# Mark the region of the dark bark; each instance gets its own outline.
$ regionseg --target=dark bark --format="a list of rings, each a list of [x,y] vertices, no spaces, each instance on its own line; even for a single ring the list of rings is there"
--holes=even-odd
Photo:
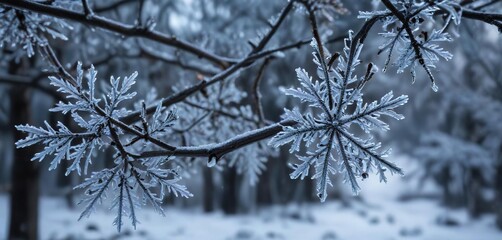
[[[287,163],[289,154],[288,148],[283,147],[280,151],[280,156],[279,161],[276,161],[276,170],[275,179],[273,182],[275,186],[274,197],[279,204],[285,204],[291,201],[293,195],[294,185],[290,184],[290,178],[289,173],[291,169],[289,168]]]
[[[470,170],[470,181],[467,182],[467,192],[466,190],[467,205],[469,212],[470,216],[474,218],[478,218],[483,212],[483,206],[484,202],[481,191],[483,186],[481,170],[475,168]]]
[[[256,199],[258,206],[267,206],[272,204],[271,193],[271,182],[273,179],[272,171],[269,171],[271,170],[273,165],[278,159],[274,157],[273,159],[269,159],[269,161],[267,161],[266,166],[267,171],[263,172],[257,185],[257,194]]]
[[[459,200],[458,194],[455,194],[453,190],[451,188],[449,183],[452,181],[451,173],[449,168],[443,168],[442,172],[436,176],[435,175],[436,180],[440,185],[442,189],[443,194],[443,202],[445,206],[452,207],[458,207],[462,206],[462,204],[458,204]]]
[[[203,206],[204,212],[210,212],[214,211],[214,194],[215,188],[214,190],[213,174],[212,169],[207,167],[203,167],[203,197]]]
[[[497,217],[496,222],[497,227],[501,230],[502,230],[502,160],[502,146],[499,153],[499,155],[498,164],[496,165],[495,184],[495,190],[496,194],[495,203],[495,213]]]
[[[33,147],[14,149],[14,158],[12,174],[12,189],[10,198],[11,207],[9,235],[8,239],[37,239],[38,235],[38,222],[39,170],[35,163],[30,161],[31,157],[35,154],[36,150]],[[11,90],[11,124],[14,137],[17,140],[25,137],[25,135],[13,127],[16,125],[30,123],[30,91],[24,87],[18,87]]]
[[[238,176],[236,170],[233,168],[228,168],[223,174],[223,185],[224,187],[222,192],[221,203],[221,208],[225,214],[236,214],[238,210],[239,195],[238,194]]]
[[[315,193],[315,180],[313,180],[310,178],[305,178],[303,181],[304,186],[305,184],[305,197],[308,203],[309,202],[319,202],[319,200]],[[313,170],[311,170],[312,172],[308,175],[311,176],[312,176],[313,172]]]

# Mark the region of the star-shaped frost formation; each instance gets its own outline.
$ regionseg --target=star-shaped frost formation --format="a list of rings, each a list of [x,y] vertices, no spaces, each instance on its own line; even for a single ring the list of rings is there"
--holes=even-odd
[[[374,142],[370,133],[375,130],[389,130],[389,126],[379,118],[386,115],[399,120],[405,118],[393,110],[409,101],[405,94],[394,99],[392,91],[384,95],[380,100],[369,103],[364,103],[362,90],[364,86],[378,70],[373,64],[369,64],[365,76],[358,78],[354,72],[359,64],[359,55],[363,45],[352,41],[352,32],[349,32],[349,38],[345,40],[344,57],[340,56],[336,68],[331,66],[339,54],[330,55],[327,50],[323,49],[326,56],[322,57],[318,46],[314,40],[312,44],[314,51],[314,61],[318,67],[318,74],[319,80],[313,80],[305,70],[298,68],[296,72],[302,88],[292,88],[285,90],[286,94],[298,98],[303,102],[307,102],[309,107],[306,112],[301,112],[297,107],[292,110],[285,109],[284,120],[297,122],[292,126],[285,126],[282,131],[272,138],[269,144],[276,147],[292,142],[290,153],[299,152],[303,142],[306,154],[296,154],[301,162],[292,166],[294,170],[289,176],[293,179],[307,177],[311,165],[315,165],[315,172],[312,178],[317,180],[316,190],[321,201],[325,201],[327,194],[327,186],[331,185],[330,174],[343,173],[346,182],[350,182],[353,191],[356,195],[360,189],[357,180],[358,175],[365,179],[369,172],[376,170],[380,177],[380,181],[386,181],[385,171],[393,173],[403,174],[401,169],[391,162],[384,159],[391,150],[378,151],[381,146],[379,142]],[[356,125],[365,132],[364,136],[358,136],[353,133],[352,125]]]

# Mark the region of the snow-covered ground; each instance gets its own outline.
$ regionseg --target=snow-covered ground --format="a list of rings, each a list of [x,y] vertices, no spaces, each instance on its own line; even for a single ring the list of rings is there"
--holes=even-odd
[[[434,200],[418,200],[403,202],[397,200],[399,194],[410,190],[410,184],[397,176],[389,178],[389,184],[380,184],[375,176],[362,183],[362,193],[364,202],[354,200],[351,208],[344,207],[338,202],[330,202],[323,204],[278,206],[259,210],[256,214],[235,216],[225,216],[221,213],[205,214],[196,210],[181,210],[173,208],[166,208],[166,217],[162,217],[149,209],[140,210],[140,225],[134,231],[127,223],[120,236],[112,224],[114,214],[100,210],[88,219],[76,222],[80,212],[76,210],[68,210],[63,200],[54,198],[45,198],[41,199],[40,229],[41,239],[194,239],[241,239],[317,239],[321,240],[342,239],[421,239],[490,240],[502,239],[502,232],[495,228],[493,215],[486,215],[477,220],[470,219],[465,211],[444,209]],[[0,195],[0,239],[6,238],[8,210],[8,196]],[[458,222],[458,226],[446,226],[437,224],[439,218],[447,217]]]

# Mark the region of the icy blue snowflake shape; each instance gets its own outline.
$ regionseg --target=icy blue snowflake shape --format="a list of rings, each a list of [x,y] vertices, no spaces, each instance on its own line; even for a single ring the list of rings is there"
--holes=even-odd
[[[320,80],[313,81],[305,70],[298,68],[296,72],[302,88],[292,88],[285,90],[285,94],[298,98],[303,102],[308,103],[309,107],[306,112],[301,112],[297,107],[292,110],[285,109],[285,113],[282,117],[284,121],[295,122],[293,126],[284,126],[282,131],[272,138],[269,144],[275,147],[291,143],[290,153],[299,152],[303,143],[306,150],[305,154],[296,153],[301,163],[292,165],[294,170],[289,176],[293,179],[299,178],[303,179],[309,175],[309,169],[311,165],[315,165],[315,172],[312,178],[317,180],[316,188],[318,196],[323,203],[327,196],[327,186],[332,185],[330,175],[338,172],[344,175],[345,182],[350,182],[353,193],[357,194],[360,190],[356,177],[366,178],[368,173],[375,167],[382,181],[386,181],[386,169],[392,173],[403,174],[401,169],[384,158],[389,154],[390,150],[379,152],[381,144],[373,141],[370,133],[374,130],[388,130],[389,126],[379,118],[383,114],[399,120],[405,118],[392,110],[408,102],[408,97],[404,95],[394,98],[392,92],[385,94],[380,100],[369,103],[364,103],[362,90],[364,86],[378,69],[371,63],[364,77],[359,78],[353,73],[360,62],[358,59],[362,44],[352,42],[352,32],[349,32],[349,38],[345,40],[344,57],[339,57],[337,68],[332,68],[330,64],[334,62],[330,56],[322,57],[317,44],[313,40],[314,60],[318,67],[318,76]],[[350,132],[352,125],[357,125],[369,136],[363,139]],[[324,48],[324,54],[329,55],[328,51]]]
[[[16,125],[17,130],[27,133],[27,137],[16,142],[17,147],[22,148],[37,144],[43,144],[44,148],[31,159],[41,161],[52,156],[49,170],[57,169],[62,160],[72,161],[66,172],[67,175],[74,171],[81,175],[81,165],[85,166],[82,173],[86,174],[92,159],[96,152],[111,147],[115,149],[115,153],[112,157],[116,166],[95,171],[82,183],[74,188],[79,189],[85,189],[85,195],[79,203],[86,205],[79,219],[90,216],[96,207],[97,203],[101,203],[111,195],[112,199],[111,209],[118,211],[113,223],[120,232],[124,217],[129,217],[134,228],[139,223],[136,212],[139,207],[148,203],[159,213],[165,215],[161,204],[167,193],[187,198],[193,196],[184,185],[180,184],[181,177],[174,157],[140,157],[141,151],[148,148],[148,144],[137,144],[154,140],[157,145],[164,144],[158,137],[162,137],[171,127],[178,118],[176,114],[162,106],[162,101],[159,100],[154,113],[148,116],[144,102],[140,114],[141,124],[130,127],[119,120],[132,112],[124,107],[125,102],[131,100],[136,96],[136,92],[131,90],[136,81],[137,71],[123,79],[111,77],[109,85],[105,86],[105,93],[98,99],[96,83],[97,72],[92,65],[86,77],[81,63],[78,63],[76,79],[70,76],[60,77],[49,77],[53,86],[57,87],[58,91],[66,95],[67,101],[58,103],[51,111],[61,112],[65,114],[71,114],[72,119],[80,128],[76,131],[58,121],[56,130],[45,121],[46,128],[27,125]],[[137,145],[146,145],[141,148]]]

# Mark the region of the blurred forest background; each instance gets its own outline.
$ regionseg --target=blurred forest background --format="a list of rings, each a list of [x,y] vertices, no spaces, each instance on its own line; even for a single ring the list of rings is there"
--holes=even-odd
[[[462,18],[463,24],[450,30],[457,34],[453,42],[445,47],[454,55],[453,60],[439,63],[434,72],[440,91],[433,93],[426,75],[419,75],[413,85],[409,73],[395,74],[394,70],[379,74],[369,83],[366,96],[379,96],[389,91],[410,96],[409,104],[399,110],[406,118],[402,121],[391,123],[393,130],[377,135],[387,145],[392,145],[394,150],[391,159],[404,168],[405,177],[392,177],[389,184],[374,185],[379,179],[372,175],[364,183],[361,196],[354,197],[342,179],[335,179],[327,205],[320,205],[315,193],[315,184],[310,178],[303,181],[290,179],[290,155],[287,148],[277,149],[277,153],[266,162],[266,167],[255,186],[233,167],[207,168],[204,159],[193,163],[191,174],[183,179],[195,195],[191,199],[168,197],[165,202],[167,212],[173,211],[188,216],[183,221],[190,221],[192,215],[208,219],[225,219],[227,215],[255,216],[265,209],[293,206],[312,206],[321,212],[334,204],[342,209],[352,209],[359,216],[370,210],[372,205],[385,205],[390,213],[401,211],[398,205],[423,200],[436,207],[421,209],[414,205],[417,212],[426,213],[428,223],[452,229],[442,237],[480,221],[487,227],[471,229],[482,239],[502,239],[502,37],[494,26]],[[65,166],[48,172],[49,162],[33,162],[29,161],[38,148],[15,149],[14,142],[24,136],[13,125],[29,123],[40,127],[44,122],[69,121],[68,117],[47,111],[61,98],[48,83],[45,60],[41,55],[12,57],[12,48],[3,47],[0,58],[0,239],[8,239],[9,227],[27,221],[27,227],[41,238],[93,238],[132,237],[148,239],[149,233],[134,231],[121,236],[114,232],[85,235],[108,228],[110,221],[94,225],[76,221],[80,207],[76,205],[82,192],[73,189],[85,176],[65,175]],[[139,74],[136,90],[144,97],[154,88],[160,97],[167,97],[175,88],[186,86],[218,71],[210,65],[194,71],[189,68],[198,58],[150,41],[127,37],[81,24],[72,24],[74,29],[66,33],[69,41],[51,40],[50,44],[64,65],[71,69],[78,60],[86,66],[94,64],[104,82],[110,75],[123,76],[137,70]],[[268,20],[279,13],[286,4],[285,0],[195,0],[173,1],[145,0],[139,19],[146,21],[151,18],[156,20],[155,29],[175,36],[224,56],[238,58],[250,50],[248,42],[267,29]],[[280,88],[297,84],[294,68],[303,67],[315,73],[310,46],[300,43],[297,47],[268,58],[259,86],[266,119],[277,122],[285,107],[291,108],[299,103],[281,93]],[[326,47],[332,51],[339,51],[344,47],[340,37],[346,36],[349,29],[359,29],[364,20],[356,18],[358,11],[375,9],[375,1],[342,1],[345,11],[319,18],[326,39],[333,39]],[[311,30],[306,15],[299,11],[289,15],[270,43],[270,47],[310,40]],[[92,1],[95,13],[132,25],[137,19],[139,1],[129,0]],[[386,57],[378,55],[378,47],[382,42],[376,31],[371,31],[362,54],[363,63],[371,62],[383,66]],[[239,73],[234,82],[243,92],[252,92],[254,79],[261,65],[257,64]],[[69,225],[82,225],[82,233],[60,234],[36,225],[45,221],[54,221],[50,225],[59,226],[57,215]],[[427,224],[420,229],[384,228],[395,232],[397,238],[411,236],[427,238]],[[280,234],[257,236],[252,232],[228,232],[227,236],[237,239],[280,239]],[[113,165],[110,152],[95,158],[91,170]],[[310,218],[299,210],[281,216],[302,220]],[[325,239],[346,239],[333,225],[334,233],[321,235]],[[492,12],[501,12],[502,2],[495,2],[485,8]],[[467,216],[465,221],[441,212],[460,211]],[[176,221],[169,215],[161,219],[166,225]],[[189,227],[177,237],[190,239]],[[254,101],[251,93],[242,100],[249,103]],[[105,217],[100,214],[92,215],[89,221]],[[368,226],[380,226],[370,218]],[[353,232],[372,232],[363,227]],[[330,209],[331,214],[336,218],[338,210]],[[52,204],[54,208],[49,211],[42,209]],[[386,199],[379,195],[394,193]],[[146,219],[139,229],[149,225]],[[163,226],[157,222],[156,228],[161,231]],[[286,232],[282,239],[291,239]],[[74,213],[67,216],[60,212]]]

